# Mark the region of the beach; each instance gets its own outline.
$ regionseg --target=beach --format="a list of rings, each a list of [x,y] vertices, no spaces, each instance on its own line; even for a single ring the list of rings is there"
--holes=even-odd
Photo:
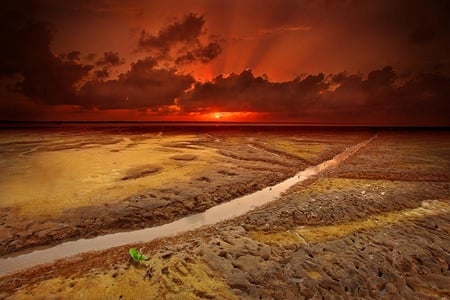
[[[279,183],[310,167],[329,160],[360,142],[369,141],[344,160],[292,186],[279,197],[240,216],[182,233],[94,252],[84,253],[1,277],[2,297],[18,299],[58,297],[124,299],[154,298],[161,294],[165,298],[272,299],[310,298],[319,296],[366,297],[413,297],[436,299],[448,297],[450,193],[450,139],[447,131],[419,130],[320,129],[262,128],[240,129],[166,130],[157,129],[150,132],[96,132],[96,138],[92,138],[92,132],[65,136],[64,149],[54,136],[45,141],[24,145],[23,141],[4,137],[2,147],[12,149],[7,155],[50,155],[53,162],[69,161],[75,152],[80,158],[86,150],[86,170],[98,168],[105,174],[100,184],[89,182],[83,186],[61,185],[68,201],[54,205],[50,199],[47,209],[35,210],[36,203],[26,199],[2,202],[2,256],[22,256],[39,246],[47,248],[65,241],[139,229],[163,225]],[[150,259],[136,264],[131,261],[127,251],[133,245]],[[82,189],[90,196],[79,202],[75,196]],[[61,164],[68,168],[84,168],[82,160],[74,164]],[[87,170],[83,176],[101,174]],[[13,186],[2,178],[4,186]],[[9,157],[5,164],[14,162]]]

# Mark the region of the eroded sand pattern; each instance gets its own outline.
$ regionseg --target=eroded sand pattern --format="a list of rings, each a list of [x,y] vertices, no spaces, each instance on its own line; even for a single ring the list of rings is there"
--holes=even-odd
[[[0,254],[6,254],[40,245],[47,245],[72,238],[89,237],[111,232],[148,227],[169,222],[187,215],[202,211],[215,205],[258,190],[286,179],[309,165],[312,160],[311,143],[323,145],[314,150],[314,160],[318,162],[329,159],[347,147],[368,137],[369,133],[362,131],[350,131],[340,136],[325,132],[293,131],[279,148],[272,146],[270,150],[258,151],[269,137],[275,141],[284,139],[284,134],[278,130],[256,129],[239,130],[235,129],[220,130],[212,129],[208,131],[169,129],[163,134],[159,128],[138,130],[134,128],[79,129],[65,130],[54,129],[42,132],[24,131],[6,131],[1,135],[2,163],[0,218]],[[256,145],[255,149],[241,146],[249,143]],[[291,153],[295,148],[299,149],[296,156]],[[283,152],[286,145],[290,146],[289,151]],[[303,137],[301,143],[294,138]],[[273,156],[271,151],[276,151],[278,156]]]
[[[62,243],[50,248],[37,250],[27,254],[4,258],[0,258],[0,276],[10,273],[19,271],[25,268],[54,261],[54,260],[94,250],[103,250],[105,249],[143,241],[150,241],[157,238],[163,238],[207,225],[211,225],[219,222],[243,215],[255,208],[271,202],[277,199],[292,186],[319,174],[324,171],[339,164],[367,145],[376,138],[376,134],[368,139],[346,149],[329,160],[323,162],[315,166],[311,166],[278,184],[263,189],[245,196],[234,199],[228,202],[217,205],[203,212],[185,217],[167,224],[138,230],[109,234],[87,239],[81,239]]]
[[[450,140],[447,132],[395,132],[378,132],[378,138],[339,165],[294,186],[279,199],[237,218],[176,236],[133,245],[151,259],[139,264],[130,261],[127,246],[77,256],[1,278],[2,297],[17,299],[61,298],[112,299],[124,298],[143,299],[162,297],[168,299],[188,298],[248,299],[288,299],[329,297],[439,299],[450,297],[450,181]],[[278,149],[267,139],[251,143],[256,149],[247,146],[249,137],[241,136],[232,138],[246,140],[240,147],[234,141],[216,151],[228,164],[239,160],[239,167],[220,167],[221,175],[242,180],[245,176],[238,172],[240,168],[268,174],[279,172],[288,166],[287,161],[313,162],[314,158],[304,156],[297,160],[293,146],[297,143],[316,143],[324,138],[334,141],[321,148],[330,151],[334,142],[340,150],[365,139],[370,135],[352,133],[347,139],[333,139],[332,135],[307,139],[299,135],[284,139],[293,143],[289,147],[282,143]],[[211,169],[205,169],[197,182],[208,185],[215,182]],[[282,140],[281,136],[273,136],[273,140]],[[278,154],[282,159],[270,154],[264,151]],[[206,145],[189,142],[197,147]],[[184,149],[177,143],[175,149]],[[169,153],[169,157],[179,153]]]

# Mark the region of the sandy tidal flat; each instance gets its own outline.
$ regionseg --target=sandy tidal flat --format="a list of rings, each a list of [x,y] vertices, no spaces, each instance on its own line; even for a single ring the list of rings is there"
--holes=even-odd
[[[339,136],[332,132],[289,131],[288,135],[278,130],[257,129],[235,130],[223,130],[214,128],[206,130],[168,130],[164,133],[161,128],[146,128],[138,130],[131,128],[83,129],[58,128],[50,130],[4,130],[0,136],[2,175],[0,179],[1,200],[0,205],[0,253],[5,254],[40,245],[48,245],[68,239],[93,236],[104,233],[148,227],[169,222],[180,217],[204,210],[215,205],[279,182],[308,166],[329,158],[351,144],[367,137],[368,133],[363,131],[347,132]]]
[[[76,297],[115,299],[119,297],[141,299],[160,297],[168,299],[186,298],[251,299],[289,299],[327,297],[437,299],[450,298],[449,264],[450,242],[450,183],[448,179],[450,158],[448,150],[449,136],[447,132],[380,132],[375,140],[336,167],[293,187],[279,199],[240,217],[209,227],[172,237],[134,245],[151,259],[139,264],[131,262],[127,252],[128,246],[83,255],[2,278],[3,297],[18,299],[34,299],[53,297]],[[397,162],[396,157],[402,161],[402,168],[386,166],[386,161]],[[383,170],[377,179],[373,174],[376,169]],[[385,153],[383,160],[372,153]],[[385,179],[382,174],[392,174]],[[418,168],[422,177],[417,177]],[[419,167],[425,163],[427,168]],[[380,151],[389,148],[389,152]]]

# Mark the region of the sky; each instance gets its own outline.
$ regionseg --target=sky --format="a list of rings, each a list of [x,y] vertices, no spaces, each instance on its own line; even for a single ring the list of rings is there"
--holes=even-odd
[[[298,122],[308,124],[407,125],[450,125],[450,1],[446,0],[229,0],[187,0],[183,1],[167,0],[96,0],[90,1],[60,0],[13,0],[1,2],[0,93],[0,120],[31,121],[98,120],[161,121]]]

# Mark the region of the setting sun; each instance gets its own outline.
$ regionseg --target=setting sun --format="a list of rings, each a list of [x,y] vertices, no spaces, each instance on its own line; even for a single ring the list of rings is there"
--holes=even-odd
[[[267,117],[264,113],[256,112],[231,112],[225,111],[215,112],[214,110],[210,112],[200,113],[190,113],[191,120],[200,121],[210,121],[231,122],[254,122],[259,120],[263,120]]]

